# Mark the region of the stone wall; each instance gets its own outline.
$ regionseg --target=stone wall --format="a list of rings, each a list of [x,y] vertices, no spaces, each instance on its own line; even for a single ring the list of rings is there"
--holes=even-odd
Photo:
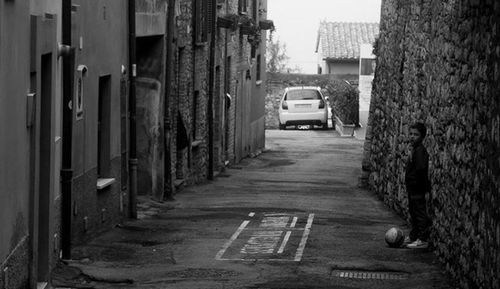
[[[373,88],[368,131],[364,168],[369,171],[369,185],[388,205],[407,217],[407,200],[404,185],[404,165],[409,152],[407,140],[408,126],[415,121],[423,121],[428,127],[428,136],[424,143],[430,154],[430,176],[433,188],[428,202],[434,219],[433,238],[436,252],[461,288],[500,288],[500,132],[499,80],[500,74],[500,3],[492,0],[435,1],[431,0],[409,1],[383,0],[380,35],[376,45],[377,65]]]
[[[72,209],[73,216],[71,222],[71,245],[79,245],[89,241],[99,234],[108,230],[120,222],[125,211],[122,206],[122,202],[129,203],[120,196],[121,182],[120,176],[121,162],[121,158],[117,157],[111,160],[110,169],[110,175],[117,179],[115,183],[103,189],[96,190],[97,169],[90,170],[84,174],[73,179],[73,190],[72,199],[75,201]],[[57,247],[53,249],[57,252]]]
[[[175,78],[173,87],[174,91],[170,103],[173,136],[171,157],[172,163],[172,174],[177,179],[184,179],[187,184],[199,183],[206,179],[206,174],[208,162],[208,152],[192,146],[193,142],[201,142],[203,147],[208,144],[208,137],[206,108],[208,99],[207,88],[208,70],[207,66],[208,52],[208,45],[196,46],[193,42],[194,30],[190,26],[193,22],[193,1],[183,0],[179,2],[181,14],[177,16],[176,36],[175,63]]]

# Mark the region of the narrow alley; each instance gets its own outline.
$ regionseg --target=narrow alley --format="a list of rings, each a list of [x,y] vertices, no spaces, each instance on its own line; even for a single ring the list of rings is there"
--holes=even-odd
[[[296,0],[0,0],[0,289],[137,288],[275,288],[384,288],[423,288],[500,289],[500,19],[500,1]],[[385,244],[385,232],[396,226],[408,233],[410,223],[421,233],[406,239],[427,250],[391,249]]]
[[[138,220],[127,221],[85,245],[74,248],[73,260],[63,261],[66,265],[58,267],[52,283],[60,288],[232,288],[311,288],[410,288],[452,288],[440,264],[431,251],[388,248],[383,239],[387,228],[397,226],[408,232],[406,222],[396,215],[371,192],[358,188],[363,141],[353,138],[342,138],[333,130],[267,130],[266,135],[266,149],[256,157],[247,159],[219,174],[214,181],[198,186],[190,186],[179,192],[173,202],[158,203],[146,198],[139,203]]]

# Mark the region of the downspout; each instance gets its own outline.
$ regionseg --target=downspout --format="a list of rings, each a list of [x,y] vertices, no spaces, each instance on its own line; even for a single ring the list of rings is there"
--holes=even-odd
[[[214,117],[213,112],[214,90],[215,82],[214,84],[215,74],[215,56],[216,34],[216,16],[215,1],[209,1],[207,5],[210,5],[209,10],[210,16],[212,20],[209,27],[211,35],[210,39],[209,64],[209,77],[208,106],[207,110],[208,132],[209,133],[208,138],[208,179],[213,181],[214,175],[214,144],[213,125]]]
[[[135,31],[136,27],[135,18],[135,0],[129,0],[128,3],[129,33],[129,71],[129,83],[130,87],[129,94],[129,125],[130,129],[129,142],[129,186],[130,184],[129,193],[129,217],[136,219],[137,217],[137,166],[138,162],[137,157],[137,150],[136,141],[137,137],[136,122],[136,80],[135,82],[136,74],[136,36]]]
[[[71,9],[72,7],[71,0],[62,0],[62,44],[60,48],[60,55],[63,56],[62,72],[63,108],[62,146],[61,181],[61,208],[61,247],[63,259],[71,259],[71,242],[72,232],[71,228],[72,216],[72,185],[73,179],[72,156],[73,126],[73,104],[74,64],[75,50],[71,46],[72,41],[71,24]]]
[[[166,40],[165,81],[164,108],[163,114],[164,130],[165,134],[164,145],[164,191],[166,200],[173,200],[174,198],[175,189],[172,178],[171,171],[171,128],[169,108],[169,100],[170,102],[173,87],[172,83],[173,79],[173,66],[174,53],[173,48],[175,21],[175,0],[169,0],[168,2]]]
[[[229,71],[231,71],[231,67],[228,68],[229,64],[228,55],[229,29],[225,29],[224,34],[224,97],[223,95],[224,101],[224,117],[225,121],[223,131],[224,129],[224,139],[225,145],[223,148],[224,170],[227,165],[229,161],[228,146],[229,140],[226,136],[230,135],[225,131],[229,129],[229,115],[230,107],[228,107],[226,101],[227,101],[226,96],[227,94],[231,95],[231,81],[226,74]],[[229,9],[228,0],[225,3],[225,15],[229,14]]]

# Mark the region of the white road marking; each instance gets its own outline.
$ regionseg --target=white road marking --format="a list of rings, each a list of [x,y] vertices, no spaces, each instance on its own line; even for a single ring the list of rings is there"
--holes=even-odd
[[[290,218],[289,216],[282,216],[278,217],[264,217],[259,226],[260,227],[282,228],[286,227]]]
[[[270,216],[288,216],[287,214],[283,213],[264,213],[264,216],[267,216],[265,217]]]
[[[271,231],[265,230],[267,231],[258,231],[254,232],[250,238],[241,250],[240,252],[244,254],[272,254],[278,245],[282,235],[283,231],[279,231],[275,230]],[[259,225],[259,228],[269,228],[273,229],[276,228],[278,229],[286,227],[290,218],[289,216],[269,216],[263,218]]]
[[[256,225],[246,228],[250,222],[258,221],[245,220],[217,254],[215,258],[217,260],[248,261],[256,261],[260,260],[273,261],[296,262],[301,260],[313,222],[314,214],[309,214],[305,228],[295,228],[298,221],[298,217],[294,216],[289,228],[287,225],[292,215],[281,213],[264,213],[263,216],[257,227]],[[292,235],[293,231],[303,231],[301,239],[293,259],[287,258],[264,258],[247,258],[257,254],[273,254],[276,250],[284,233],[286,233],[276,253],[282,255]],[[240,250],[240,254],[245,254],[247,257],[239,258],[222,258],[226,252],[238,238],[245,229],[253,233],[249,237],[245,237],[246,241]],[[247,216],[254,217],[256,213],[252,212]]]
[[[300,243],[295,256],[294,261],[300,261],[302,257],[304,251],[308,236],[310,232],[310,228],[311,228],[314,216],[314,214],[309,214],[308,220],[304,230],[304,232]]]
[[[240,252],[244,254],[272,254],[281,239],[282,231],[261,231],[259,232],[255,232],[250,238],[241,250]]]
[[[277,253],[280,254],[282,254],[283,253],[287,243],[290,237],[292,232],[291,231],[287,231],[287,232],[281,245]],[[290,228],[294,228],[298,220],[298,217],[293,217],[292,222],[290,226]]]
[[[239,227],[235,233],[232,236],[225,244],[222,249],[218,252],[216,256],[216,260],[221,260],[221,258],[225,252],[237,238],[239,235],[249,223],[250,222],[249,220],[245,220]]]
[[[281,245],[277,253],[280,254],[282,254],[284,251],[286,245],[289,239],[292,232],[291,231],[287,231],[287,232]]]

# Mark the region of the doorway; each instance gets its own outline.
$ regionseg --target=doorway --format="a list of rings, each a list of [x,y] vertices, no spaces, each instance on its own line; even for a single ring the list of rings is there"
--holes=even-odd
[[[237,90],[235,95],[236,105],[236,124],[235,128],[236,132],[235,141],[235,156],[236,162],[238,162],[248,155],[249,151],[250,135],[250,122],[251,88],[250,73],[248,70],[239,72],[239,75],[237,85]]]
[[[59,249],[59,232],[53,233],[58,224],[54,214],[54,203],[58,194],[58,176],[56,172],[56,141],[57,143],[55,124],[60,115],[59,111],[55,108],[57,103],[55,78],[57,58],[57,26],[53,15],[47,14],[43,16],[31,16],[31,43],[30,68],[30,90],[26,114],[27,118],[27,126],[30,130],[30,147],[29,151],[30,157],[30,189],[29,214],[30,224],[29,228],[31,257],[30,276],[30,287],[44,288],[48,285],[51,269],[51,264]]]
[[[39,206],[38,211],[38,240],[37,244],[38,262],[38,282],[48,282],[49,277],[50,251],[50,242],[51,238],[50,229],[50,225],[51,175],[52,170],[51,166],[52,154],[51,156],[52,142],[52,126],[51,122],[52,116],[52,53],[42,55],[41,62],[40,103],[39,142],[38,153],[39,157],[38,168],[38,193],[38,202]]]
[[[99,77],[98,111],[98,117],[97,121],[98,127],[97,152],[98,163],[97,170],[98,178],[108,178],[111,172],[110,153],[110,141],[111,130],[110,126],[111,118],[110,120],[111,110],[111,75],[106,75]]]

